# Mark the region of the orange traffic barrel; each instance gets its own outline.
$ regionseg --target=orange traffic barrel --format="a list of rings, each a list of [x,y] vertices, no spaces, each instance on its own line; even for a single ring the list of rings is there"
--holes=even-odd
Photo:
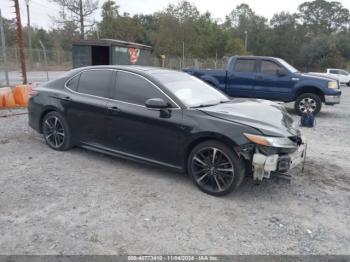
[[[16,105],[12,91],[13,90],[9,87],[3,87],[5,88],[0,88],[0,108],[8,108],[15,107]]]
[[[28,95],[30,87],[30,85],[18,85],[14,87],[13,93],[14,99],[16,104],[19,106],[23,107],[27,107],[28,105]]]

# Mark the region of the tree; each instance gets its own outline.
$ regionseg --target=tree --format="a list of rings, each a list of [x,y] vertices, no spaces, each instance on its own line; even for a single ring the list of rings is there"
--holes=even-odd
[[[298,65],[300,56],[299,58],[298,54],[300,48],[306,40],[306,32],[305,27],[301,26],[298,22],[296,14],[291,14],[287,12],[282,12],[274,15],[270,21],[271,31],[269,34],[270,36],[267,45],[267,55],[276,56],[280,57],[284,59],[293,64]]]
[[[60,17],[57,21],[60,23],[64,23],[68,21],[73,22],[78,25],[80,32],[80,38],[83,39],[85,38],[85,28],[90,27],[94,24],[93,23],[87,24],[89,22],[89,18],[98,8],[98,0],[51,0],[58,4],[62,7],[62,11],[60,13]],[[66,9],[68,10],[68,14],[66,14]]]
[[[304,45],[301,51],[305,59],[306,70],[309,71],[313,69],[325,69],[328,67],[336,67],[336,68],[344,66],[344,59],[341,55],[336,46],[336,41],[334,37],[330,36],[323,35],[315,38],[309,43]]]
[[[347,25],[350,23],[350,17],[349,10],[343,7],[341,3],[335,1],[329,2],[325,0],[315,0],[311,2],[305,2],[298,6],[299,16],[304,25],[306,25],[312,34],[316,36],[323,33],[328,34],[333,32],[337,32],[342,30],[346,30]]]
[[[99,23],[99,27],[100,35],[107,38],[113,38],[115,34],[116,29],[115,27],[116,19],[119,15],[119,7],[114,1],[110,0],[105,2],[102,6],[102,10],[101,14],[102,18],[101,22]]]
[[[269,29],[267,25],[267,19],[261,16],[256,15],[254,11],[246,4],[241,4],[231,11],[229,15],[226,16],[226,20],[224,24],[225,28],[231,32],[234,35],[240,37],[244,41],[247,33],[248,38],[247,51],[257,55],[264,54],[266,51],[266,43],[268,39],[268,35]]]
[[[3,20],[4,32],[5,37],[7,46],[9,47],[15,45],[17,41],[16,30],[15,20],[13,18],[12,20],[2,17]]]
[[[133,17],[130,17],[129,14],[125,13],[122,15],[119,14],[119,8],[113,0],[109,0],[104,3],[102,7],[102,21],[98,25],[99,30],[101,38],[109,38],[120,39],[126,41],[144,42],[144,30],[141,25],[139,21],[137,16]]]

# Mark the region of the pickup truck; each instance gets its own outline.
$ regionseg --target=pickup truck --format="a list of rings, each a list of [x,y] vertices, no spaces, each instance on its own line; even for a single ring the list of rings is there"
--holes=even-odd
[[[287,102],[295,102],[294,107],[297,113],[301,115],[307,112],[311,112],[316,115],[321,110],[322,104],[331,105],[339,104],[341,94],[339,82],[336,79],[324,76],[319,76],[301,73],[292,66],[282,59],[273,57],[247,56],[234,56],[229,59],[226,70],[200,69],[184,69],[183,71],[188,73],[202,80],[227,94],[232,97],[255,98]]]
[[[339,84],[346,86],[344,85],[350,86],[350,73],[344,70],[340,69],[327,69],[326,73],[312,72],[310,72],[310,74],[322,76],[326,76],[335,78],[336,79],[341,83]]]

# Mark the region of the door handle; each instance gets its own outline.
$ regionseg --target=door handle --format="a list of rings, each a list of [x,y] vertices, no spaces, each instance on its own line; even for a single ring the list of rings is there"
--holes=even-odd
[[[70,96],[64,96],[60,98],[64,100],[71,101],[72,100]]]
[[[112,107],[108,107],[108,110],[113,114],[120,112],[120,109],[116,106],[110,106]]]

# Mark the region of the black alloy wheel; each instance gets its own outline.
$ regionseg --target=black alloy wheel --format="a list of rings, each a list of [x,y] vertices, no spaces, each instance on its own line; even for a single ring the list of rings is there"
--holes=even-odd
[[[50,112],[43,118],[42,127],[44,138],[47,144],[52,148],[56,150],[65,150],[69,148],[70,146],[70,137],[68,128],[66,123],[64,119],[59,113],[55,112]]]
[[[243,179],[244,175],[244,169],[241,162],[234,152],[224,145],[215,141],[202,143],[193,150],[190,156],[188,170],[194,182],[201,190],[209,194],[218,196],[227,194],[239,186]]]

